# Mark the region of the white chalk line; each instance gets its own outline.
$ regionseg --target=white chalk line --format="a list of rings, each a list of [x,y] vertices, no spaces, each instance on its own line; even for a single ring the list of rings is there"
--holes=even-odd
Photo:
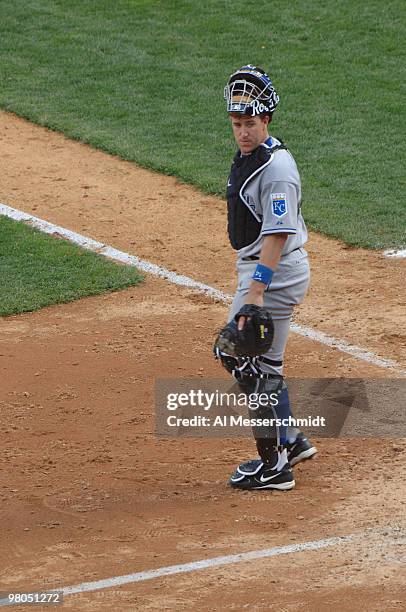
[[[216,300],[229,304],[232,300],[232,296],[215,288],[186,276],[177,274],[167,269],[99,242],[80,234],[1,203],[0,204],[0,214],[9,218],[19,221],[24,221],[43,232],[48,234],[59,235],[86,249],[97,253],[108,258],[128,265],[137,267],[140,271],[165,279],[174,284],[188,288],[204,294]],[[334,348],[355,358],[376,366],[390,370],[402,376],[406,376],[406,371],[394,360],[383,358],[358,346],[350,344],[344,340],[335,338],[306,326],[291,324],[291,330],[295,333],[327,346]]]
[[[406,248],[402,248],[404,249],[389,249],[384,251],[383,254],[385,257],[400,258],[406,258]]]
[[[305,551],[319,550],[328,547],[346,543],[361,537],[365,537],[365,533],[335,537],[295,544],[245,552],[231,555],[217,557],[181,564],[163,567],[95,581],[82,583],[67,587],[46,589],[50,592],[60,592],[64,595],[71,595],[126,585],[161,577],[207,569],[249,561]],[[1,598],[0,606],[19,605],[10,603],[7,598]]]
[[[229,302],[232,298],[224,293],[210,286],[194,280],[186,276],[180,275],[152,263],[111,247],[68,229],[56,225],[34,216],[0,203],[0,215],[19,221],[24,221],[46,234],[59,235],[78,245],[87,250],[95,252],[108,258],[128,265],[137,267],[140,271],[154,275],[169,281],[174,284],[194,289],[215,299],[225,302]]]

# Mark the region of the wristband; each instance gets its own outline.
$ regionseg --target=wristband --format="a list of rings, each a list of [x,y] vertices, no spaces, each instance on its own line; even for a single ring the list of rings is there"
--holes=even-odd
[[[251,279],[264,284],[267,286],[270,285],[274,273],[272,269],[268,267],[261,264],[258,264]]]

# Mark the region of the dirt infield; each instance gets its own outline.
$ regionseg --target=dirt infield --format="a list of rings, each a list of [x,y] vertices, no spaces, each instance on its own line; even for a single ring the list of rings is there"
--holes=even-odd
[[[153,385],[155,377],[223,377],[223,373],[210,354],[213,335],[226,316],[226,306],[149,276],[140,287],[0,320],[1,421],[0,430],[2,457],[0,476],[1,541],[0,590],[26,591],[69,585],[208,558],[354,533],[365,534],[356,541],[317,551],[302,552],[162,578],[65,598],[65,608],[77,610],[241,610],[393,610],[404,610],[404,581],[400,570],[404,562],[405,472],[406,440],[318,440],[319,456],[295,468],[297,487],[289,493],[246,493],[229,490],[224,484],[235,464],[254,453],[251,440],[159,440],[154,433]],[[5,168],[0,189],[0,201],[232,293],[234,284],[233,257],[226,240],[224,203],[200,194],[173,179],[154,174],[1,112],[0,133]],[[378,254],[349,248],[312,233],[310,241],[313,281],[309,296],[294,320],[361,346],[406,366],[405,261],[385,260]],[[391,373],[304,338],[292,334],[287,353],[287,375],[302,376],[389,377]]]

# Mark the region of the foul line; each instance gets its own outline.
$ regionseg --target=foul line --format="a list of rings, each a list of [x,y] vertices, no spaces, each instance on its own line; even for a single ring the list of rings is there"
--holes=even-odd
[[[85,249],[95,252],[108,258],[135,267],[144,272],[164,279],[174,284],[200,292],[216,300],[229,304],[232,300],[232,296],[210,286],[183,275],[179,275],[167,269],[129,254],[65,228],[56,225],[34,216],[0,203],[0,215],[19,221],[24,221],[43,232],[48,234],[61,236]],[[349,344],[344,340],[338,339],[308,327],[292,323],[291,330],[297,334],[333,348],[372,365],[391,370],[402,376],[406,376],[406,371],[394,360],[382,358],[377,355],[358,346]]]
[[[385,250],[383,253],[385,257],[400,258],[406,258],[406,248],[402,248],[404,249],[393,249]]]
[[[82,583],[68,587],[47,589],[47,592],[59,592],[66,595],[88,592],[140,582],[160,577],[207,569],[249,561],[304,551],[317,550],[351,541],[359,537],[364,537],[366,533],[362,533],[307,542],[277,547],[206,559],[183,564],[168,566],[146,571],[139,572],[90,582]],[[0,600],[0,607],[14,605],[22,605],[10,603],[8,599],[4,598]]]

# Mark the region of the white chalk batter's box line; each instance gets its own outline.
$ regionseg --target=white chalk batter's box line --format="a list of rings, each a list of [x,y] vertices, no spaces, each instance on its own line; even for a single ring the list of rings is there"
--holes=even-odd
[[[144,272],[164,279],[174,284],[185,287],[204,294],[214,299],[229,304],[232,300],[232,296],[210,286],[183,275],[179,275],[167,269],[94,240],[93,239],[54,224],[19,210],[0,203],[0,215],[19,221],[24,221],[43,232],[51,235],[55,234],[63,237],[75,244],[113,260],[135,267]],[[406,376],[406,372],[396,361],[380,357],[374,353],[356,345],[352,345],[343,340],[331,337],[323,332],[317,331],[309,327],[291,323],[291,330],[295,333],[327,346],[334,348],[355,358],[376,366],[390,370],[401,376]]]
[[[319,550],[329,547],[343,545],[359,540],[364,541],[369,535],[373,537],[380,534],[384,533],[386,538],[391,531],[397,537],[403,532],[400,526],[381,529],[368,528],[365,532],[288,545],[211,558],[175,565],[108,578],[86,583],[82,583],[67,587],[54,587],[46,591],[60,593],[64,596],[96,591],[145,581],[157,578],[201,570],[208,570],[218,567],[269,558],[281,555]],[[1,598],[0,607],[19,605],[10,602],[7,598]]]

